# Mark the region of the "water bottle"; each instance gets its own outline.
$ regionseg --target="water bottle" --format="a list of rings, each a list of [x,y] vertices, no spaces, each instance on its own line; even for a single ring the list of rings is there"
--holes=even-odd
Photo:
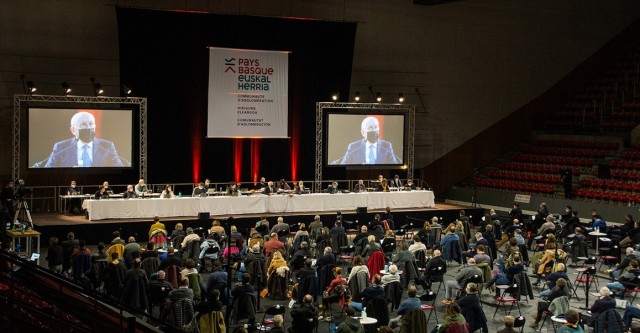
[[[24,234],[25,232],[25,226],[23,223],[21,226],[21,233]]]
[[[21,244],[19,243],[17,244],[16,244],[15,248],[17,253],[19,253],[21,250]]]
[[[180,191],[178,194],[179,199],[180,198],[182,198],[182,194]]]
[[[362,319],[366,319],[367,318],[366,307],[364,307],[362,312],[361,313]]]
[[[163,246],[163,248],[166,252],[167,248],[167,246],[166,242]]]

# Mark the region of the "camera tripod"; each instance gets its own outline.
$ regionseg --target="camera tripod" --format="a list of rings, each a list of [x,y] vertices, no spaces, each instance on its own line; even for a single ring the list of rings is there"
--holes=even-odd
[[[19,218],[21,222],[22,223],[26,225],[30,228],[33,229],[34,225],[33,226],[33,221],[31,216],[28,204],[25,200],[21,198],[21,199],[18,200],[18,207],[15,213],[15,215],[13,219],[13,223],[15,223]]]

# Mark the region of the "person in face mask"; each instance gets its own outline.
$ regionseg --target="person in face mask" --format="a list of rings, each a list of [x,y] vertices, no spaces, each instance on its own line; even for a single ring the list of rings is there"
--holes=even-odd
[[[82,213],[81,202],[80,198],[70,198],[68,204],[66,208],[67,209],[66,213],[69,215],[74,214],[80,214]],[[72,180],[69,187],[67,189],[67,195],[77,195],[82,194],[79,188],[76,187],[76,181]]]
[[[366,117],[361,124],[361,134],[363,139],[350,143],[344,156],[340,164],[397,164],[402,163],[402,159],[394,154],[392,144],[388,141],[383,140],[379,138],[379,122],[377,118],[373,117]]]
[[[95,131],[96,127],[95,118],[90,112],[78,112],[71,118],[70,125],[70,130],[74,137],[56,143],[53,148],[52,152],[45,166],[46,168],[61,167],[118,167],[123,165],[114,145],[111,141],[95,138]]]

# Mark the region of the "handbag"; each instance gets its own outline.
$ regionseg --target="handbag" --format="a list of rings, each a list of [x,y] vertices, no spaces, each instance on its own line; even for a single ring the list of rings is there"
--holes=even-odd
[[[265,288],[260,292],[260,297],[262,298],[266,298],[268,294],[268,290],[269,289]]]

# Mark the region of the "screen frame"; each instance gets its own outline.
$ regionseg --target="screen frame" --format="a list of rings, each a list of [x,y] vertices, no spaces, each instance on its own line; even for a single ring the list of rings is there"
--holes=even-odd
[[[27,157],[22,154],[23,144],[22,132],[24,129],[21,119],[26,115],[26,107],[30,106],[45,107],[49,105],[53,105],[78,108],[86,106],[96,108],[102,108],[107,105],[116,105],[121,108],[125,105],[131,105],[138,120],[133,122],[134,126],[134,131],[137,127],[139,134],[133,138],[138,144],[137,149],[138,154],[133,154],[132,168],[128,169],[124,168],[104,168],[86,169],[89,170],[97,170],[103,172],[107,170],[118,172],[135,170],[134,164],[138,166],[138,178],[145,178],[147,174],[147,115],[148,99],[143,97],[79,96],[45,95],[23,94],[17,94],[13,96],[13,150],[12,179],[16,179],[20,178],[23,172],[32,176],[33,169],[28,169],[23,167]],[[57,167],[56,170],[64,170]]]
[[[328,139],[323,142],[324,153],[323,160],[323,166],[332,168],[337,167],[347,168],[352,170],[359,169],[381,168],[388,169],[401,169],[406,165],[408,132],[407,130],[408,120],[407,114],[403,112],[394,112],[391,110],[387,110],[357,109],[329,108],[323,114],[324,126],[323,130]],[[394,149],[394,154],[402,159],[401,163],[352,164],[332,164],[329,158],[329,144],[330,124],[329,120],[332,115],[370,116],[402,116],[402,141],[401,143],[402,151],[401,155],[397,154]],[[393,142],[397,147],[397,142]]]
[[[28,170],[45,170],[78,169],[78,167],[42,167],[44,166],[34,167],[34,161],[29,161],[32,148],[31,142],[32,109],[48,110],[53,112],[58,111],[73,111],[77,112],[84,111],[115,112],[128,111],[130,120],[130,135],[129,146],[130,156],[125,156],[118,152],[118,156],[125,159],[129,165],[127,166],[101,166],[85,168],[80,169],[89,170],[103,169],[110,170],[121,170],[119,169],[129,170],[134,168],[135,146],[136,134],[134,129],[137,111],[134,107],[121,107],[115,108],[104,105],[100,107],[90,106],[38,106],[30,105],[26,107],[26,117],[27,121],[26,128],[26,160]],[[123,146],[120,143],[115,148]],[[36,164],[42,160],[36,159]],[[58,143],[60,140],[53,139]],[[70,121],[70,118],[65,121]],[[47,155],[47,160],[50,155]]]

